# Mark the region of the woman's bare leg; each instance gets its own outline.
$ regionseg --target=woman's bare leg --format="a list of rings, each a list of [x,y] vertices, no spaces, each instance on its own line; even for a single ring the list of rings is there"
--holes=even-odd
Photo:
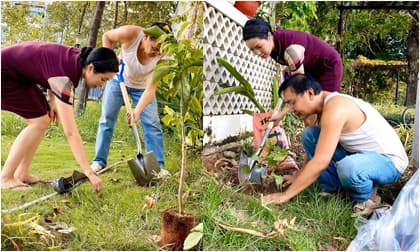
[[[12,146],[8,157],[5,162],[1,175],[1,180],[2,188],[12,187],[25,184],[23,182],[33,182],[34,179],[38,180],[38,178],[29,175],[29,166],[38,147],[41,141],[44,136],[50,122],[48,115],[32,119],[26,119],[28,126],[19,133]]]

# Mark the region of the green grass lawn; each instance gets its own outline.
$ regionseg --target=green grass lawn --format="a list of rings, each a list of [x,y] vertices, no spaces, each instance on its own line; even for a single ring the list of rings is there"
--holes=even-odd
[[[326,250],[328,245],[340,250],[344,250],[355,236],[356,232],[354,225],[354,219],[350,218],[352,205],[351,201],[346,201],[333,197],[322,197],[317,194],[322,190],[316,185],[312,186],[286,204],[279,206],[270,205],[268,209],[262,206],[257,195],[251,196],[240,192],[240,188],[232,188],[218,183],[216,179],[208,177],[206,181],[207,187],[204,193],[205,202],[203,214],[204,218],[204,245],[206,250]],[[230,226],[249,229],[265,233],[276,231],[274,223],[279,220],[285,220],[289,223],[296,218],[291,228],[285,228],[284,236],[269,238],[263,238],[234,231],[229,231],[219,226],[216,222],[226,223]]]
[[[157,241],[161,227],[161,212],[168,208],[177,207],[177,193],[181,154],[180,141],[165,129],[165,159],[167,168],[174,176],[149,187],[137,186],[126,163],[121,164],[109,171],[100,175],[104,182],[104,190],[95,194],[88,183],[83,184],[68,195],[60,195],[26,209],[7,214],[2,214],[2,250],[15,250],[17,246],[22,250],[159,250]],[[355,226],[355,219],[350,217],[353,203],[348,200],[319,196],[320,188],[316,183],[282,206],[269,206],[269,210],[260,204],[259,194],[252,195],[242,193],[241,188],[223,184],[220,174],[202,174],[201,153],[189,152],[184,199],[186,211],[195,214],[196,223],[204,222],[203,250],[327,250],[329,246],[339,250],[345,250],[357,233]],[[49,180],[62,176],[70,176],[73,170],[80,170],[73,156],[61,129],[51,125],[37,152],[30,169],[33,174]],[[109,164],[132,158],[137,154],[134,140],[121,112],[115,131],[109,158]],[[94,154],[94,147],[100,108],[98,103],[90,102],[86,112],[78,121],[79,129],[86,144],[85,149],[90,160]],[[53,188],[48,185],[35,185],[31,191],[2,191],[2,209],[8,209],[53,192]],[[15,137],[24,126],[23,121],[11,113],[2,112],[2,137],[1,149],[2,165],[8,154],[10,147]],[[33,217],[38,225],[45,226],[47,222],[62,222],[76,229],[69,234],[61,234],[55,233],[51,235],[30,229],[24,222]],[[282,236],[265,238],[225,229],[217,223],[227,224],[232,227],[249,229],[267,234],[276,230],[274,224],[280,220],[284,220],[291,225],[285,228]],[[150,209],[144,206],[145,196],[153,196],[157,198],[156,204]],[[290,133],[290,138],[298,142],[298,133]],[[398,117],[399,109],[390,116]]]
[[[2,250],[15,250],[14,243],[22,250],[153,250],[160,249],[157,240],[161,226],[161,212],[168,208],[177,207],[177,192],[181,155],[180,140],[166,132],[165,137],[165,157],[166,167],[173,176],[150,187],[137,186],[126,162],[100,175],[104,183],[104,189],[96,195],[88,182],[78,187],[69,195],[58,195],[50,199],[23,210],[19,210],[9,214],[2,214]],[[60,177],[69,177],[75,169],[81,171],[73,156],[61,129],[51,125],[37,152],[30,168],[31,173],[44,179],[51,180]],[[190,154],[188,158],[188,170],[184,197],[185,211],[195,214],[197,224],[201,222],[202,196],[202,184],[200,180],[201,166],[201,154]],[[135,157],[137,151],[132,134],[124,119],[125,113],[121,112],[115,131],[108,161],[109,164]],[[90,101],[88,107],[83,117],[78,119],[78,126],[85,144],[85,149],[89,159],[93,158],[97,125],[100,112],[100,104]],[[54,192],[51,185],[34,185],[31,191],[23,191],[1,190],[1,209],[12,208],[40,197]],[[2,111],[2,165],[7,157],[10,147],[19,131],[24,127],[24,122],[13,114]],[[38,225],[45,226],[47,222],[63,222],[76,230],[68,234],[52,233],[52,236],[37,229],[30,230],[29,225],[21,223],[33,217]],[[153,196],[158,199],[152,208],[144,208],[145,196]]]
[[[316,183],[306,189],[286,204],[279,206],[269,206],[270,210],[262,206],[258,194],[252,196],[244,194],[239,187],[233,187],[223,184],[221,177],[211,174],[206,176],[204,196],[205,201],[203,213],[204,223],[204,249],[209,250],[247,250],[251,251],[258,250],[326,250],[330,247],[339,250],[345,250],[358,233],[355,226],[356,218],[351,218],[353,202],[348,199],[344,200],[337,197],[324,197],[319,195],[321,188]],[[248,229],[268,234],[276,230],[274,224],[280,220],[286,220],[289,224],[295,217],[294,224],[284,229],[284,235],[277,237],[264,238],[223,228],[218,223],[227,224],[231,227]],[[375,107],[387,118],[392,118],[398,121],[404,108],[386,105],[376,105]],[[300,140],[299,131],[295,126],[287,131],[291,132],[289,136],[295,144]],[[386,195],[391,199],[395,199],[398,193],[383,189],[378,192]],[[400,127],[397,131],[401,138],[406,134]],[[405,143],[406,148],[411,147],[410,143]],[[408,135],[411,142],[412,136]]]

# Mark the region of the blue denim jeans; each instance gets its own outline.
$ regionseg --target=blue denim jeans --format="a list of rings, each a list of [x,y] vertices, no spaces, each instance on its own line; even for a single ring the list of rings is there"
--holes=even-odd
[[[323,189],[328,192],[336,192],[342,189],[348,191],[351,198],[357,202],[362,202],[367,200],[373,193],[375,185],[383,185],[395,182],[401,175],[391,160],[386,156],[373,152],[364,152],[348,153],[339,143],[326,170],[323,171],[317,180]],[[313,158],[320,132],[320,128],[315,126],[309,126],[302,132],[302,142],[307,156],[309,160]]]
[[[120,88],[119,81],[111,78],[106,84],[102,102],[102,110],[97,134],[95,151],[96,153],[93,162],[105,167],[107,163],[107,159],[115,125],[121,107],[124,103]],[[156,98],[149,104],[140,115],[146,148],[147,151],[153,151],[161,167],[164,168],[164,146],[163,135],[159,118]],[[134,104],[137,104],[145,89],[136,89],[127,87],[128,94],[131,95]]]

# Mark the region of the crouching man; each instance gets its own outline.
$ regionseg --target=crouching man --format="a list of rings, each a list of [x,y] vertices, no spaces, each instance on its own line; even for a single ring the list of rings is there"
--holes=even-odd
[[[322,91],[319,83],[309,75],[299,74],[293,76],[282,84],[279,91],[288,107],[289,111],[294,113],[303,120],[312,115],[317,115],[317,126],[311,126],[305,129],[302,134],[302,141],[308,160],[304,167],[295,176],[285,177],[286,183],[291,184],[285,192],[266,195],[263,200],[266,204],[270,203],[279,204],[285,203],[309,186],[317,180],[324,190],[331,193],[345,190],[356,203],[354,211],[362,211],[380,203],[379,196],[376,198],[376,190],[377,186],[393,183],[401,176],[408,164],[408,159],[402,143],[395,131],[380,114],[376,109],[366,102],[351,96],[334,92]]]

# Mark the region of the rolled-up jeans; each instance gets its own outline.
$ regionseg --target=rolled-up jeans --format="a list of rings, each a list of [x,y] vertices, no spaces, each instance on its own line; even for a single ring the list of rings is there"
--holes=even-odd
[[[107,159],[115,125],[121,107],[124,103],[120,87],[120,82],[115,79],[111,79],[106,84],[102,102],[102,110],[97,134],[95,150],[95,156],[93,162],[105,167],[107,163]],[[163,134],[158,113],[158,110],[156,98],[153,98],[152,102],[146,106],[140,116],[146,148],[147,151],[153,151],[161,167],[164,168],[164,147]],[[127,91],[136,106],[145,89],[138,89],[127,87]]]
[[[342,189],[348,191],[351,198],[357,202],[363,202],[370,198],[374,190],[375,185],[383,185],[395,182],[401,175],[390,158],[378,153],[370,151],[364,151],[352,153],[348,152],[338,143],[332,159],[325,170],[321,174],[317,180],[321,187],[327,192],[336,192]],[[313,158],[320,133],[320,128],[315,126],[309,126],[302,132],[302,142],[307,156],[309,160]]]

